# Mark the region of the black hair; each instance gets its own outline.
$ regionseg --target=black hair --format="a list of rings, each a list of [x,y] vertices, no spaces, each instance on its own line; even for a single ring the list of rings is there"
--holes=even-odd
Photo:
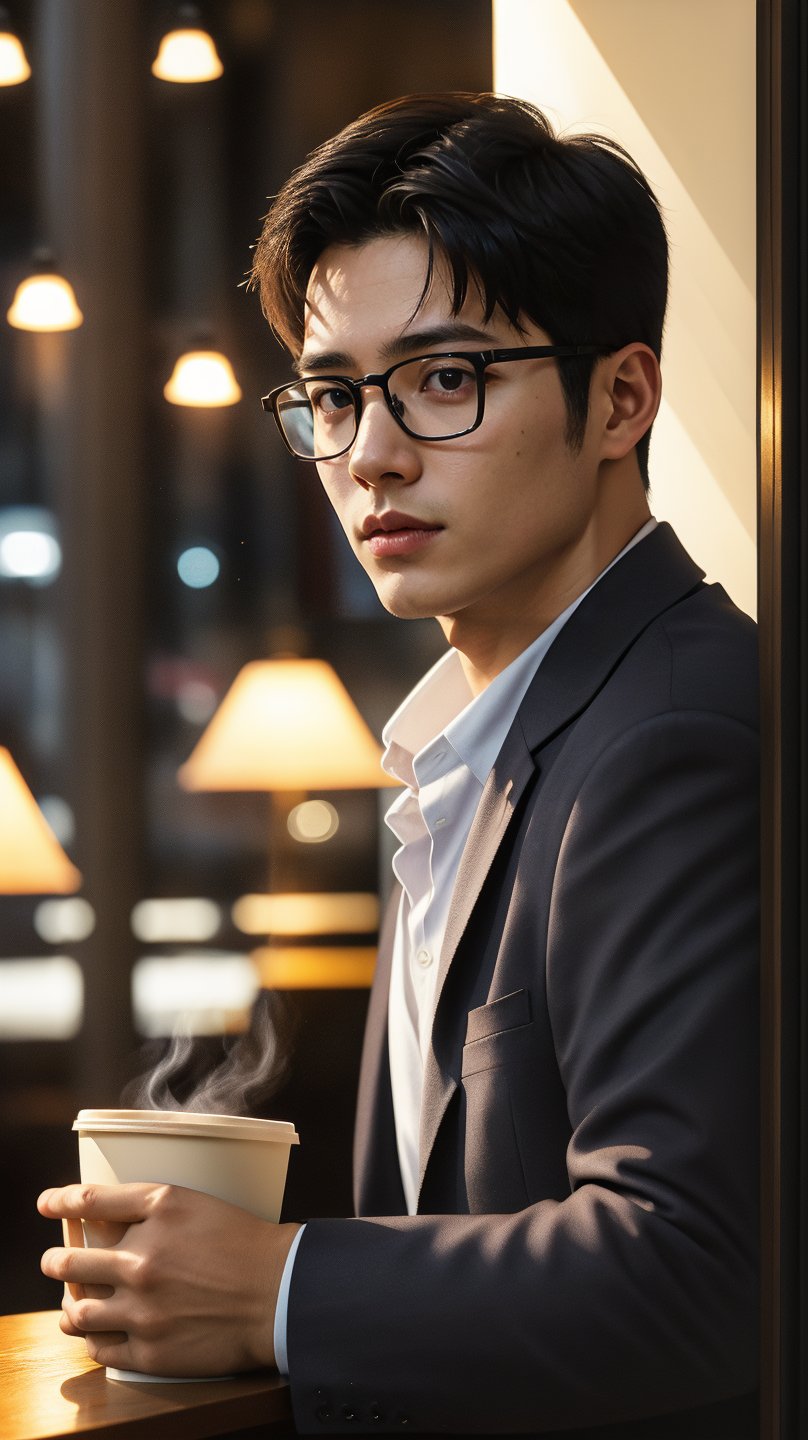
[[[429,260],[422,301],[428,291],[437,255],[447,264],[454,314],[460,310],[471,284],[477,288],[488,320],[498,306],[517,329],[527,320],[543,329],[555,344],[601,344],[613,350],[640,340],[660,356],[667,295],[668,247],[659,205],[646,178],[621,145],[603,135],[558,135],[541,111],[524,100],[490,94],[448,93],[400,98],[369,111],[314,151],[275,197],[255,250],[251,282],[259,288],[264,312],[277,335],[296,354],[302,347],[306,288],[317,258],[332,244],[357,244],[385,234],[415,233],[427,238]],[[583,443],[594,357],[557,360],[568,413],[567,440],[573,448]],[[640,470],[647,488],[649,429],[636,446]]]

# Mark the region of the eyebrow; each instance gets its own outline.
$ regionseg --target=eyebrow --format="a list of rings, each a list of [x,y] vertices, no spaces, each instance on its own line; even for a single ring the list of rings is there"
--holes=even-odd
[[[390,361],[428,353],[436,346],[453,345],[459,341],[475,342],[489,348],[497,342],[490,332],[459,321],[450,321],[427,329],[402,334],[384,343],[380,348],[381,357]],[[293,368],[299,375],[321,373],[340,373],[358,368],[352,356],[346,352],[334,350],[320,353],[302,353]]]

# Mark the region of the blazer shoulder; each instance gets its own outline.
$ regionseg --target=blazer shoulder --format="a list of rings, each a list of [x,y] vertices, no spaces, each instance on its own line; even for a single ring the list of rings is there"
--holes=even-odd
[[[703,586],[663,613],[651,629],[665,646],[669,656],[670,705],[675,710],[694,709],[726,716],[757,730],[759,726],[759,669],[757,628],[753,620],[737,608],[719,584]]]

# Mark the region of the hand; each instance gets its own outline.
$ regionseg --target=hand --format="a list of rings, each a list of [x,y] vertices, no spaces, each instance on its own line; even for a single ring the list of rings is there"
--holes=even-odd
[[[158,1375],[210,1375],[274,1365],[274,1311],[286,1257],[299,1225],[274,1225],[223,1201],[189,1189],[161,1184],[127,1184],[110,1186],[75,1185],[42,1193],[37,1204],[41,1214],[50,1218],[99,1222],[125,1228],[122,1238],[102,1249],[54,1248],[42,1255],[42,1272],[66,1285],[60,1324],[65,1333],[85,1337],[90,1356],[99,1363]]]

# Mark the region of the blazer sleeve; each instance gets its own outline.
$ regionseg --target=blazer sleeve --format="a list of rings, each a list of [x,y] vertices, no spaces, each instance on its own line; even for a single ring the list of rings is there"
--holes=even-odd
[[[547,1002],[572,1131],[567,1157],[570,1195],[509,1214],[444,1215],[309,1222],[298,1254],[290,1296],[288,1360],[298,1430],[536,1432],[617,1422],[713,1403],[755,1387],[758,1151],[758,738],[744,723],[711,713],[677,711],[645,720],[613,743],[592,766],[569,814],[555,872],[546,955]]]

